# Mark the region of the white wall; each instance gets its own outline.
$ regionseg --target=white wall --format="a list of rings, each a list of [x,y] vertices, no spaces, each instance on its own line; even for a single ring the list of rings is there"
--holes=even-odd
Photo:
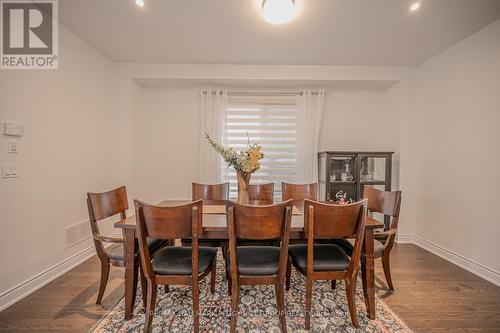
[[[199,94],[197,88],[168,88],[158,87],[156,88],[143,88],[142,101],[141,107],[135,110],[133,114],[132,149],[132,186],[134,190],[134,196],[138,199],[152,203],[167,199],[191,199],[191,182],[198,177],[199,147],[199,133],[200,129],[199,116]]]
[[[500,285],[500,261],[497,256],[500,251],[498,239],[500,232],[500,216],[497,209],[500,202],[500,129],[500,24],[499,20],[452,47],[424,64],[417,69],[416,104],[417,124],[417,208],[418,220],[415,225],[416,236],[438,251],[442,250],[445,255],[453,256],[465,266],[481,272],[486,277]]]
[[[60,58],[58,70],[0,70],[0,121],[10,120],[23,122],[25,135],[19,139],[20,152],[16,155],[7,153],[7,137],[0,137],[0,162],[16,162],[20,164],[20,177],[15,179],[0,179],[0,218],[2,230],[0,234],[0,306],[4,306],[30,289],[52,277],[48,269],[69,260],[61,266],[56,267],[55,272],[71,262],[73,256],[94,245],[90,239],[68,249],[63,249],[63,227],[88,220],[85,192],[110,189],[122,184],[128,185],[130,173],[129,139],[130,127],[128,114],[115,106],[113,86],[115,76],[112,62],[67,29],[60,27]],[[109,233],[114,232],[111,225],[104,230]],[[35,276],[34,281],[18,286]]]
[[[357,150],[380,151],[399,151],[399,111],[388,106],[387,89],[368,89],[350,90],[328,90],[326,109],[322,123],[319,146],[319,150]]]

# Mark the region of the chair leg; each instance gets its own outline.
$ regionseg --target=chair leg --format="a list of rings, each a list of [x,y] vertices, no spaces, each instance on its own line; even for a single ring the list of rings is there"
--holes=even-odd
[[[154,315],[156,302],[157,288],[156,283],[155,285],[153,281],[149,280],[147,282],[147,302],[145,316],[145,321],[144,332],[146,333],[150,333],[152,330],[152,323]]]
[[[367,288],[366,275],[366,262],[363,258],[361,261],[361,266],[362,284],[366,309],[369,309],[369,305]]]
[[[307,277],[306,278],[306,298],[305,303],[306,303],[305,324],[305,329],[308,330],[310,329],[311,307],[312,307],[312,294],[313,280]]]
[[[291,262],[289,257],[287,261],[286,274],[286,290],[288,291],[290,289],[291,271]]]
[[[275,285],[275,289],[277,300],[279,319],[281,331],[283,333],[287,333],[286,320],[285,304],[284,297],[284,287],[282,282],[280,283],[279,281],[279,283]]]
[[[235,281],[234,285],[231,281],[232,288],[231,295],[231,314],[230,331],[231,333],[235,333],[236,332],[237,322],[238,311],[239,295],[239,286],[237,281]],[[230,276],[228,280],[231,280]]]
[[[144,309],[147,305],[147,280],[144,273],[142,266],[143,265],[141,265],[139,270],[141,286],[142,296]]]
[[[100,305],[102,300],[107,283],[109,276],[110,266],[109,262],[102,260],[101,261],[101,272],[100,285],[96,302],[97,305]]]
[[[331,287],[333,290],[336,289],[336,283],[337,281],[336,280],[332,280],[331,283]]]
[[[232,280],[230,275],[228,271],[226,271],[226,277],[228,289],[228,295],[231,296],[232,294]]]
[[[227,271],[228,264],[227,251],[227,246],[226,242],[223,242],[221,245],[221,249],[223,260],[225,267],[226,273]],[[224,280],[227,280],[229,278],[227,274],[224,276]]]
[[[355,304],[356,282],[356,277],[355,277],[353,282],[346,280],[346,293],[348,304],[350,314],[352,323],[355,328],[359,328],[360,327],[357,316],[356,304]]]
[[[216,277],[216,258],[214,258],[214,259],[211,266],[211,293],[213,294],[215,293]]]
[[[390,253],[389,253],[382,255],[382,262],[384,273],[388,286],[391,291],[394,291],[390,269]]]
[[[199,288],[198,279],[196,278],[197,279],[193,279],[192,287],[193,313],[193,331],[196,333],[200,332],[199,331]]]

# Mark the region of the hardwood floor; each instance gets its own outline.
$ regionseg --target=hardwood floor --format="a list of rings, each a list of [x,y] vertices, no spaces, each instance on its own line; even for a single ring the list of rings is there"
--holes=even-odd
[[[376,278],[377,294],[385,299],[386,303],[416,332],[500,332],[500,288],[479,278],[472,274],[451,264],[444,260],[413,245],[396,245],[392,254],[392,272],[396,292],[392,294],[387,292],[380,260],[376,261]],[[87,332],[109,308],[113,306],[123,295],[123,269],[112,268],[107,289],[101,307],[94,304],[98,288],[99,274],[99,260],[94,257],[87,261],[16,304],[0,313],[0,332]]]

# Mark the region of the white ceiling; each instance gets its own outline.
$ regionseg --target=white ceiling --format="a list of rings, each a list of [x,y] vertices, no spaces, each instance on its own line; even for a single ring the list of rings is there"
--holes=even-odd
[[[59,14],[61,23],[80,36],[114,61],[121,62],[152,62],[226,64],[352,65],[385,66],[413,66],[418,65],[492,22],[500,18],[500,0],[425,0],[417,13],[409,13],[410,0],[301,0],[302,11],[291,23],[277,26],[267,23],[259,14],[257,0],[144,0],[147,6],[140,8],[131,0],[60,0]]]

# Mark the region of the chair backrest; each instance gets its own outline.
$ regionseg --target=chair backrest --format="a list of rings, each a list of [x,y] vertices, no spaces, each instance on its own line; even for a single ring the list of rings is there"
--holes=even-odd
[[[125,213],[128,208],[128,202],[126,190],[126,186],[123,186],[106,192],[98,193],[87,193],[87,200],[89,208],[89,213],[92,212],[90,219],[93,223],[115,215],[120,214],[122,218],[126,218]]]
[[[232,202],[228,203],[227,225],[230,236],[234,236],[236,240],[240,239],[249,240],[269,240],[282,239],[286,224],[291,222],[293,203],[291,200],[274,205],[259,206],[251,205],[243,205]]]
[[[348,274],[351,278],[356,275],[361,255],[362,247],[365,230],[367,207],[367,199],[350,204],[340,205],[322,203],[305,199],[304,207],[304,215],[305,227],[308,243],[308,258],[313,258],[313,252],[314,239],[319,238],[334,238],[349,237],[355,235],[355,241],[350,263],[347,270]],[[307,268],[308,274],[312,272],[313,268],[313,263],[308,261]]]
[[[313,238],[337,238],[348,237],[357,234],[361,224],[364,224],[365,217],[361,215],[364,210],[366,213],[367,199],[350,204],[340,205],[327,203],[323,203],[306,199],[304,206],[304,225],[306,234],[309,234],[309,220],[311,217],[314,224]]]
[[[294,184],[282,182],[281,184],[282,190],[282,200],[285,201],[291,199],[294,201],[294,205],[301,209],[303,208],[304,200],[307,199],[316,201],[318,193],[317,192],[317,183],[305,184]]]
[[[201,184],[193,182],[192,185],[192,201],[203,200],[204,204],[224,204],[229,198],[229,182],[218,184]]]
[[[198,251],[198,238],[199,234],[202,230],[202,223],[203,205],[201,200],[182,205],[169,207],[162,207],[144,203],[138,200],[134,200],[136,214],[137,228],[137,232],[142,263],[147,277],[154,277],[151,265],[151,257],[146,238],[150,238],[167,240],[192,237],[193,253]]]
[[[401,191],[384,191],[373,188],[374,187],[365,186],[363,190],[363,198],[368,200],[368,211],[380,213],[392,217],[391,228],[397,228],[398,223],[401,200]]]
[[[274,198],[274,183],[269,183],[267,184],[250,184],[248,189],[249,195],[250,204],[255,205],[272,205]]]
[[[198,230],[201,230],[202,216],[202,199],[191,203],[175,206],[170,206],[166,207],[147,204],[138,200],[134,200],[136,211],[137,226],[145,226],[139,229],[144,236],[157,239],[168,239],[187,238],[192,237],[193,231],[193,219],[196,214]]]
[[[91,230],[97,254],[101,259],[108,258],[103,244],[98,225],[98,222],[112,216],[119,214],[122,219],[126,219],[126,211],[128,208],[128,200],[125,186],[120,187],[106,192],[98,193],[87,192],[87,205]]]

